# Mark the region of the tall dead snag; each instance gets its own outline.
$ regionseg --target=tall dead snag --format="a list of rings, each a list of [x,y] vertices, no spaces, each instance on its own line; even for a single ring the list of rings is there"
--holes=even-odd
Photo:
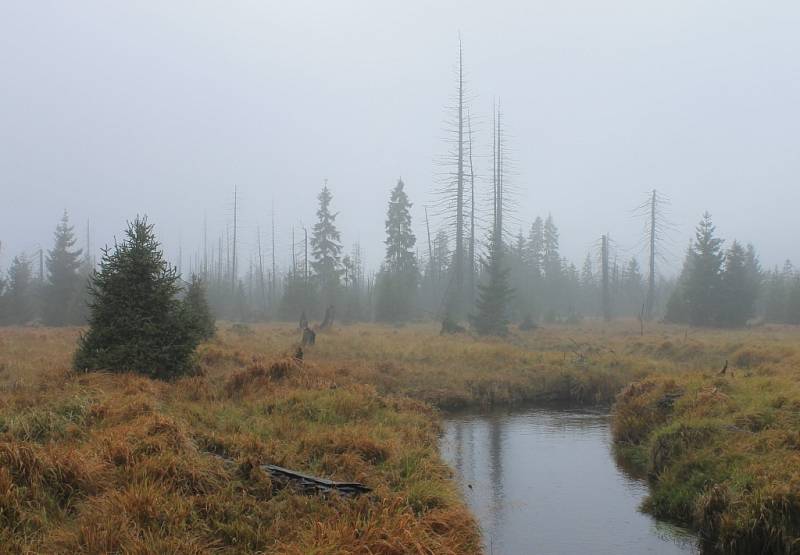
[[[602,306],[603,318],[607,321],[611,320],[611,309],[609,267],[609,240],[608,235],[603,235],[601,239],[601,278],[602,287],[601,291],[602,297]]]
[[[655,255],[656,233],[656,218],[657,194],[655,189],[653,189],[650,205],[649,247],[649,264],[648,285],[645,309],[645,317],[650,318],[653,310],[655,293]]]
[[[504,261],[503,220],[504,208],[504,158],[503,135],[500,114],[496,109],[493,133],[493,189],[492,193],[493,209],[493,224],[489,239],[488,252],[482,261],[485,275],[485,282],[478,285],[478,296],[476,300],[476,313],[470,317],[474,330],[481,335],[495,335],[502,336],[508,334],[508,306],[513,294],[509,284],[509,271]]]
[[[647,200],[637,207],[634,212],[645,220],[645,239],[647,246],[649,267],[646,297],[644,303],[644,320],[652,320],[655,308],[656,284],[656,262],[657,258],[663,259],[663,243],[666,234],[672,227],[666,218],[666,208],[668,200],[654,188],[647,196]]]
[[[470,234],[469,257],[469,302],[471,306],[474,302],[475,298],[475,279],[476,275],[475,260],[475,247],[476,243],[475,228],[475,178],[473,160],[473,148],[472,119],[468,112],[467,120],[468,126],[468,141],[469,163],[470,187]]]
[[[458,315],[463,309],[464,297],[463,293],[464,249],[464,91],[463,68],[463,54],[461,42],[459,39],[458,91],[458,146],[456,209],[456,247],[454,260],[455,280],[454,294],[456,298],[455,305],[455,310]]]
[[[232,290],[235,292],[238,280],[237,267],[237,234],[238,224],[237,220],[238,216],[238,199],[237,188],[235,185],[234,190],[233,220],[233,224],[232,266],[231,273],[231,280]]]
[[[455,98],[455,105],[448,108],[450,116],[446,123],[449,143],[453,147],[442,162],[446,169],[441,176],[441,186],[437,192],[439,197],[438,202],[439,213],[444,219],[447,226],[455,236],[455,248],[450,266],[450,279],[444,301],[444,312],[456,320],[463,318],[468,310],[467,304],[465,276],[466,264],[465,226],[466,210],[465,185],[466,175],[465,158],[467,154],[465,144],[466,135],[465,130],[466,94],[463,61],[463,49],[459,38],[458,64],[456,71],[457,88]]]

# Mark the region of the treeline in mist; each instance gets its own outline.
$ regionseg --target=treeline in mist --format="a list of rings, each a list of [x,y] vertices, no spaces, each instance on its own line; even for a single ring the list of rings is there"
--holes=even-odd
[[[326,182],[317,197],[316,224],[292,237],[289,265],[276,263],[274,218],[271,249],[263,246],[261,232],[244,265],[240,245],[237,197],[234,191],[233,224],[210,245],[204,224],[201,251],[189,254],[188,270],[184,272],[182,251],[177,264],[184,286],[201,279],[215,317],[237,321],[296,321],[331,318],[341,322],[374,321],[397,323],[426,319],[442,322],[442,331],[459,331],[468,325],[479,334],[504,335],[512,321],[531,328],[538,322],[573,323],[584,317],[656,319],[698,326],[740,327],[755,319],[783,323],[800,323],[800,275],[788,261],[782,269],[762,270],[754,247],[717,237],[710,215],[704,214],[688,247],[680,276],[664,279],[664,245],[670,226],[664,211],[665,199],[653,189],[636,211],[644,223],[644,258],[622,254],[614,239],[598,230],[595,245],[579,264],[560,255],[560,231],[553,216],[545,211],[530,220],[514,211],[514,188],[504,116],[498,104],[493,107],[491,121],[490,156],[480,155],[474,147],[476,134],[464,78],[463,57],[459,46],[454,103],[447,115],[447,155],[443,158],[433,203],[425,207],[425,222],[412,222],[412,202],[401,179],[387,193],[383,262],[376,268],[365,268],[363,247],[357,242],[347,249],[337,226],[338,217],[364,217],[355,206],[335,207],[334,193]],[[80,249],[66,213],[55,229],[53,248],[36,256],[21,253],[14,257],[0,282],[0,324],[15,325],[38,323],[57,326],[81,324],[86,320],[87,280],[96,267],[89,248]],[[490,167],[484,173],[475,167],[482,163]],[[424,228],[424,237],[417,237],[413,230]]]
[[[188,286],[194,275],[203,281],[211,308],[218,317],[238,321],[298,321],[303,313],[309,319],[320,319],[331,306],[340,322],[375,321],[398,323],[424,319],[468,323],[478,332],[502,333],[509,321],[531,325],[537,322],[577,323],[582,317],[613,318],[623,317],[652,318],[701,326],[743,326],[754,318],[777,323],[800,324],[800,275],[788,261],[782,269],[762,270],[754,247],[733,241],[726,248],[707,213],[703,216],[687,251],[682,271],[676,280],[653,276],[652,294],[649,286],[651,275],[635,257],[619,259],[608,236],[601,236],[595,249],[587,254],[580,267],[559,254],[560,232],[552,215],[537,217],[506,244],[497,221],[488,240],[479,245],[480,258],[465,269],[466,297],[466,305],[460,308],[454,303],[456,251],[445,228],[427,234],[422,250],[412,229],[411,202],[400,179],[388,194],[384,260],[376,272],[365,269],[359,244],[345,252],[336,223],[333,194],[326,185],[318,195],[317,222],[298,247],[288,268],[265,268],[264,261],[251,263],[244,271],[234,270],[233,247],[227,247],[205,262],[199,252],[182,282]],[[66,213],[55,226],[52,248],[40,256],[16,255],[0,280],[0,321],[4,325],[41,324],[55,326],[84,324],[87,313],[87,282],[96,262],[80,248]],[[492,220],[498,220],[503,209],[497,204]]]

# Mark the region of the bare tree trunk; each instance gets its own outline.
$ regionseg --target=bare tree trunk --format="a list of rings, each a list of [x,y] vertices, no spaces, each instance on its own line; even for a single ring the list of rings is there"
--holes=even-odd
[[[222,254],[222,235],[220,234],[218,242],[218,262],[217,279],[220,284],[223,282],[223,272],[222,263],[223,259]]]
[[[258,264],[259,262],[259,282],[261,295],[262,307],[262,311],[266,316],[267,308],[267,301],[265,287],[263,263],[262,250],[260,227],[258,227],[257,230]]]
[[[231,272],[232,284],[232,288],[234,292],[236,291],[237,279],[237,228],[238,206],[237,188],[235,185],[234,192],[234,212],[233,229],[232,262]]]
[[[293,280],[296,278],[297,265],[296,264],[296,250],[295,229],[292,225],[292,267],[291,276]]]
[[[475,302],[475,246],[476,242],[475,229],[475,178],[473,160],[473,147],[472,134],[471,117],[468,112],[468,137],[469,159],[470,182],[471,188],[470,213],[470,235],[469,258],[469,294],[470,306]]]
[[[204,211],[203,230],[203,279],[206,280],[208,279],[208,248],[207,225],[207,216]]]
[[[604,320],[609,321],[611,318],[610,295],[609,286],[609,257],[608,236],[603,234],[601,241],[601,261],[602,283],[602,308]]]
[[[275,238],[276,230],[274,212],[274,203],[272,207],[271,220],[272,227],[271,240],[272,245],[271,258],[272,274],[270,282],[270,308],[274,313],[274,308],[276,301],[276,283],[277,275],[276,271],[275,246]]]
[[[655,267],[656,233],[656,214],[657,194],[655,189],[653,189],[650,205],[649,247],[649,266],[648,287],[646,301],[645,318],[649,320],[652,316],[654,306],[655,288]]]
[[[458,151],[457,174],[456,209],[456,239],[454,263],[455,279],[455,312],[460,315],[463,309],[464,257],[464,191],[464,109],[463,86],[463,61],[461,41],[459,39],[458,99]]]
[[[304,227],[304,280],[306,287],[308,284],[309,275],[308,268],[308,239],[307,228]]]
[[[434,264],[433,253],[428,215],[427,205],[425,208],[425,214],[427,234],[428,245],[429,257],[430,270],[432,285],[434,278]]]

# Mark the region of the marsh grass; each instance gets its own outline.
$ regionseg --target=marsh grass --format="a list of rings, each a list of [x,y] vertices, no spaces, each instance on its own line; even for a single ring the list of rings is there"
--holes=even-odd
[[[697,529],[709,548],[727,553],[800,553],[800,446],[797,441],[800,424],[800,335],[791,328],[775,328],[730,336],[710,333],[694,340],[699,351],[696,359],[708,361],[705,369],[680,365],[655,373],[625,388],[619,395],[615,406],[614,435],[631,460],[637,460],[650,476],[652,488],[644,507],[655,515],[681,521]],[[674,344],[669,349],[679,362],[686,359]],[[730,365],[724,376],[719,374],[720,361],[728,359]]]
[[[320,334],[301,362],[292,358],[299,336],[292,325],[220,325],[218,336],[201,346],[196,359],[203,373],[167,383],[127,374],[68,372],[78,330],[8,328],[0,331],[0,544],[8,552],[155,553],[260,552],[281,553],[480,553],[478,529],[438,453],[439,409],[552,402],[609,405],[616,399],[614,433],[622,459],[650,477],[654,486],[646,507],[656,514],[690,523],[714,544],[742,554],[759,544],[788,553],[796,547],[800,457],[800,392],[798,386],[800,332],[788,327],[717,333],[655,325],[641,338],[635,321],[604,325],[586,322],[578,326],[548,326],[513,333],[506,340],[478,339],[465,335],[441,336],[433,325],[404,326],[352,325]],[[375,488],[372,494],[355,499],[305,496],[271,480],[258,466],[267,462],[337,479],[361,481]],[[716,375],[727,358],[734,375]]]

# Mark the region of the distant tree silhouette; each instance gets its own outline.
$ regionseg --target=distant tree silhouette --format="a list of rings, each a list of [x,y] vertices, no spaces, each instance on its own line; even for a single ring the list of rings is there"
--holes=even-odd
[[[1,316],[4,324],[21,325],[31,322],[35,316],[35,309],[33,295],[33,280],[30,260],[24,255],[18,255],[13,259],[8,271],[8,276],[5,282],[5,290],[2,305],[5,314]]]
[[[337,214],[331,212],[332,195],[326,184],[318,196],[319,206],[317,212],[318,221],[314,226],[310,242],[312,249],[312,267],[319,285],[321,301],[324,305],[334,304],[338,296],[342,271],[341,264],[341,255],[342,247],[340,234],[335,224]]]
[[[196,275],[192,275],[192,277],[183,300],[183,309],[191,329],[200,340],[207,340],[213,337],[216,332],[215,320],[211,312],[207,301],[205,285],[203,281]]]
[[[416,239],[411,227],[411,218],[410,209],[412,205],[404,189],[404,184],[401,178],[391,192],[385,225],[386,229],[386,252],[377,284],[376,319],[384,321],[406,321],[413,315],[418,277],[418,267],[414,250]]]
[[[83,289],[85,285],[84,276],[80,271],[83,264],[81,257],[82,249],[73,249],[77,241],[73,227],[69,225],[68,215],[65,211],[60,222],[56,228],[54,246],[48,253],[46,262],[47,272],[47,281],[44,291],[43,320],[47,325],[54,326],[72,325],[81,323],[83,311],[80,305],[84,300]]]
[[[735,240],[726,253],[721,282],[721,302],[719,307],[718,322],[721,326],[732,327],[743,327],[754,314],[755,304],[760,276],[755,274],[752,269],[754,253],[749,253]]]

